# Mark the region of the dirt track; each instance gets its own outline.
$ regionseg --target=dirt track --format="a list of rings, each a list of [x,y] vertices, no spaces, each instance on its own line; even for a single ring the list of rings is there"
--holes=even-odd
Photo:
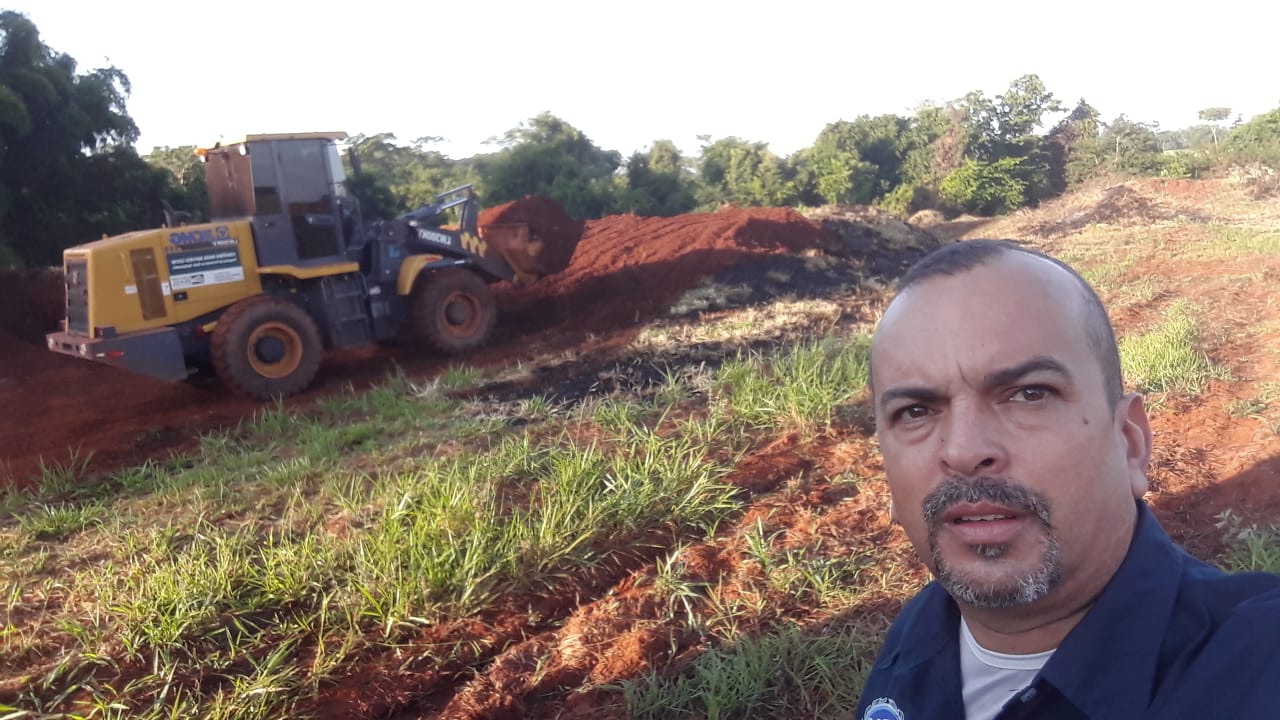
[[[859,265],[857,241],[842,240],[837,233],[787,209],[726,209],[713,213],[654,219],[623,214],[589,222],[569,268],[528,287],[501,286],[497,290],[500,318],[493,345],[464,359],[469,364],[482,366],[571,349],[599,349],[620,344],[644,322],[667,311],[683,292],[724,270],[791,262],[801,255],[835,250]],[[202,433],[234,424],[265,406],[230,394],[221,388],[164,383],[116,369],[57,355],[43,348],[42,333],[55,329],[61,311],[61,280],[55,273],[12,273],[0,278],[6,293],[0,310],[0,479],[23,485],[39,473],[40,464],[63,465],[92,453],[91,471],[101,472],[194,447]],[[411,344],[392,349],[375,347],[329,355],[312,390],[286,401],[287,407],[301,406],[327,393],[377,382],[397,366],[412,375],[429,376],[448,366],[450,359],[427,354],[421,347]],[[892,266],[902,266],[921,253],[918,247],[902,248]],[[891,248],[866,246],[879,260],[895,254]],[[802,292],[817,289],[811,277],[803,286],[777,288]]]

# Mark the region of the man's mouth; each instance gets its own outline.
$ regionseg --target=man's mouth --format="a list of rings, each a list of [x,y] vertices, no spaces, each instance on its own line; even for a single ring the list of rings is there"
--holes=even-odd
[[[952,522],[959,523],[981,522],[1010,519],[1017,517],[1011,514],[988,514],[984,515],[963,516],[956,519]]]
[[[1025,516],[1026,512],[1001,504],[984,502],[962,502],[956,503],[941,513],[941,522],[948,524],[987,522],[1015,519]]]
[[[947,534],[952,536],[961,543],[969,546],[1006,544],[1012,542],[1028,524],[1029,516],[1024,512],[986,502],[978,503],[958,503],[943,513],[940,520],[947,529]]]
[[[974,478],[948,477],[922,500],[923,516],[929,530],[929,543],[936,550],[940,542],[956,550],[957,545],[988,550],[995,546],[1006,546],[1029,534],[1037,533],[1052,534],[1046,499],[1030,490],[1004,480],[982,476]],[[999,555],[985,555],[993,559]]]

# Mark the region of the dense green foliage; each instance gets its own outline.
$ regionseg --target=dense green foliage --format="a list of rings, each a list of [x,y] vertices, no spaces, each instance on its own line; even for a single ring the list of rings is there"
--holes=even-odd
[[[1273,165],[1280,164],[1280,107],[1255,117],[1248,122],[1235,127],[1227,137],[1224,144],[1232,157],[1240,161],[1259,161]]]
[[[549,113],[543,113],[507,133],[501,142],[502,148],[498,153],[479,159],[484,197],[491,203],[502,203],[530,193],[556,197],[570,214],[580,217],[597,217],[613,210],[614,174],[621,164],[620,153],[600,149],[581,131]]]
[[[791,201],[795,193],[791,170],[783,160],[768,150],[767,143],[745,141],[731,136],[703,146],[699,168],[701,187],[700,199],[707,205],[726,202],[741,205],[781,205]]]
[[[22,14],[6,11],[0,13],[0,264],[58,263],[62,247],[135,227],[141,218],[160,215],[159,197],[167,182],[164,174],[142,160],[131,147],[139,131],[124,109],[130,86],[126,74],[113,67],[78,74],[75,60],[44,45],[34,24]]]
[[[1005,157],[990,163],[974,160],[967,160],[943,180],[939,188],[939,196],[944,202],[967,212],[983,214],[998,214],[1020,206],[1026,195],[1027,184],[1018,177],[1021,173],[1021,158]]]
[[[950,213],[999,213],[1040,202],[1094,178],[1130,175],[1197,177],[1233,164],[1280,164],[1280,108],[1245,121],[1223,106],[1200,110],[1202,124],[1171,132],[1121,114],[1108,123],[1082,98],[1069,111],[1037,76],[1028,73],[993,98],[977,90],[946,103],[925,103],[909,115],[866,115],[827,124],[810,145],[785,158],[774,153],[766,142],[704,135],[696,156],[683,156],[673,141],[661,138],[629,157],[597,146],[582,130],[547,112],[532,117],[494,141],[494,152],[453,160],[435,148],[440,138],[426,137],[404,144],[388,133],[355,136],[348,142],[348,188],[359,199],[365,218],[390,218],[430,201],[435,194],[464,183],[474,183],[484,203],[491,206],[533,193],[554,197],[576,218],[621,213],[665,216],[723,206],[873,204],[904,215],[931,207]],[[166,205],[198,220],[205,216],[205,179],[191,147],[160,148],[141,158],[133,148],[139,131],[124,107],[131,87],[125,72],[113,67],[78,73],[75,60],[44,45],[35,26],[22,14],[0,11],[0,266],[57,263],[62,249],[103,235],[161,224]]]
[[[687,164],[674,143],[669,140],[657,140],[647,152],[635,152],[626,162],[624,179],[618,202],[618,210],[644,215],[668,216],[686,212],[695,206],[694,185],[695,173]]]
[[[456,163],[431,148],[440,138],[420,138],[405,146],[397,145],[395,135],[383,133],[370,136],[357,135],[349,140],[347,160],[360,167],[347,167],[349,189],[360,201],[364,214],[372,218],[389,218],[430,202],[436,194],[459,185],[477,182],[476,172],[469,164]]]

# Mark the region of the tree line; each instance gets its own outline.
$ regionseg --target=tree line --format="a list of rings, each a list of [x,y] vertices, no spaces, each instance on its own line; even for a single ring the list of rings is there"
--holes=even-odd
[[[1096,177],[1114,175],[1197,177],[1241,161],[1280,166],[1280,107],[1246,121],[1223,106],[1201,110],[1201,124],[1173,132],[1120,115],[1107,122],[1083,98],[1068,108],[1033,73],[1015,79],[994,98],[976,90],[949,102],[923,104],[907,115],[862,116],[826,124],[810,146],[785,157],[773,153],[766,142],[704,135],[696,155],[684,156],[671,140],[660,139],[629,156],[599,147],[571,123],[546,112],[529,119],[494,140],[494,151],[456,160],[435,150],[440,138],[425,137],[405,143],[388,133],[355,136],[348,141],[348,189],[360,199],[365,217],[391,217],[429,201],[438,191],[472,182],[486,205],[498,204],[530,193],[555,197],[574,217],[591,218],[618,213],[665,216],[734,204],[744,206],[876,205],[903,216],[927,208],[948,213],[996,214],[1041,202]],[[79,72],[74,58],[45,46],[34,23],[18,12],[0,11],[0,267],[59,264],[62,249],[94,238],[162,224],[166,204],[201,218],[206,210],[203,173],[191,146],[157,149],[142,157],[133,147],[139,133],[125,106],[131,88],[126,73],[114,67]]]

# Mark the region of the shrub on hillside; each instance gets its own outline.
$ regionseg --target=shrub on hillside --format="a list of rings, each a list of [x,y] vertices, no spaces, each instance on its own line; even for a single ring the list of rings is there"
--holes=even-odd
[[[896,187],[877,203],[880,208],[903,218],[907,217],[922,210],[933,209],[937,207],[938,201],[938,193],[933,188],[905,183]]]
[[[1020,158],[1008,157],[988,163],[974,160],[967,160],[940,182],[939,193],[941,201],[950,208],[965,212],[988,215],[1000,214],[1024,205],[1026,195],[1026,182],[1020,178]]]
[[[1212,168],[1212,158],[1204,152],[1192,151],[1172,151],[1162,154],[1159,176],[1165,178],[1198,178],[1204,176]]]
[[[1224,143],[1225,154],[1230,161],[1238,163],[1258,162],[1274,167],[1280,167],[1280,108],[1256,116],[1249,121],[1231,130]]]

